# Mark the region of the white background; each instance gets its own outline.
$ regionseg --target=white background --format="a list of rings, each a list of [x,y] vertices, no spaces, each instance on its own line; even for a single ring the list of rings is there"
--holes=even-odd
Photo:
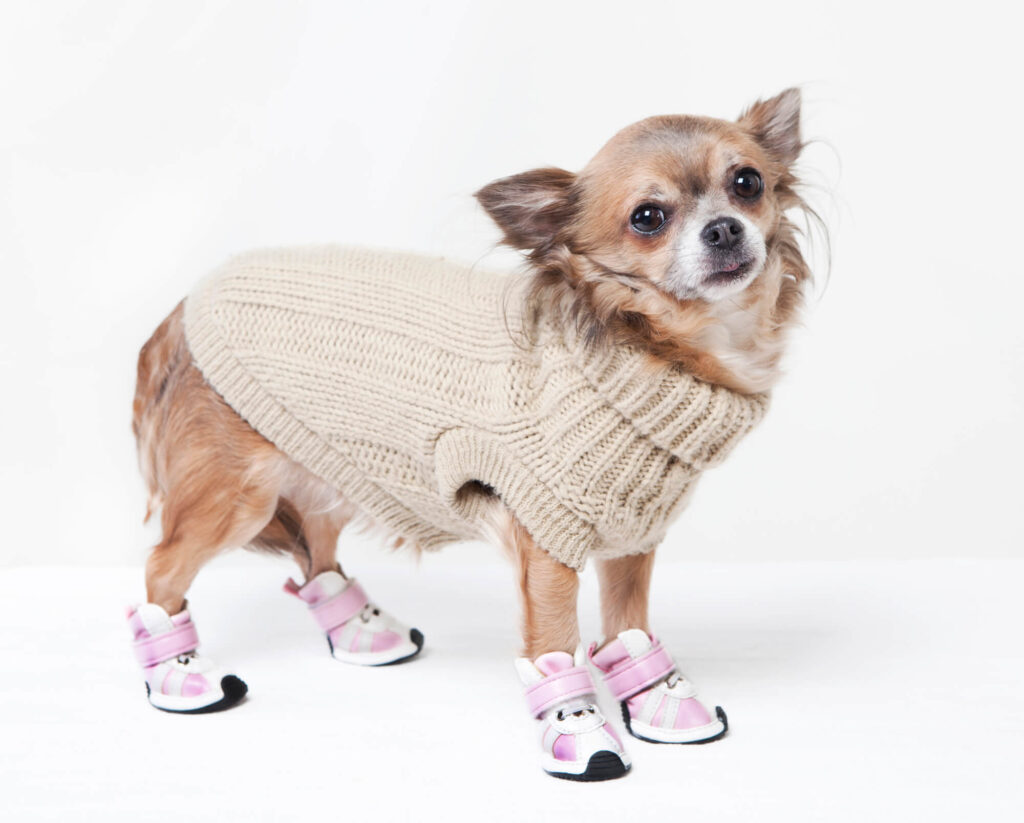
[[[1024,532],[1020,510],[1024,391],[1020,234],[1022,191],[1019,34],[1001,4],[975,3],[962,13],[941,12],[942,4],[795,2],[488,3],[104,2],[6,3],[0,13],[0,362],[3,380],[0,492],[4,514],[0,567],[51,566],[71,597],[86,597],[69,566],[107,567],[126,581],[121,597],[139,596],[143,557],[157,535],[140,524],[144,503],[129,427],[135,358],[146,337],[201,275],[233,252],[256,246],[333,241],[437,253],[499,267],[511,261],[470,193],[493,178],[549,163],[577,170],[616,129],[650,114],[683,112],[732,117],[753,100],[797,83],[805,92],[806,176],[833,235],[832,267],[826,288],[824,267],[769,418],[723,466],[706,477],[692,507],[666,541],[655,591],[666,609],[672,575],[686,580],[693,560],[748,580],[806,573],[899,580],[926,593],[922,613],[973,615],[978,636],[994,637],[992,655],[1020,655],[1019,640],[981,614],[990,588],[974,588],[985,575],[1019,575]],[[425,574],[475,564],[489,581],[496,553],[471,545],[423,561]],[[391,576],[414,566],[356,537],[345,555]],[[9,569],[8,586],[33,609],[45,570]],[[994,563],[980,578],[964,572],[938,557]],[[510,615],[495,654],[512,654],[515,619]],[[889,723],[908,710],[895,680]],[[31,685],[35,663],[26,655],[12,670]],[[23,634],[7,634],[7,650],[33,650]],[[512,608],[511,578],[496,603]],[[210,574],[250,567],[239,558]],[[127,658],[112,683],[133,676]],[[80,572],[83,580],[105,579],[97,568]],[[742,805],[730,807],[743,819],[759,817]],[[903,597],[891,587],[866,599]],[[1010,600],[986,604],[1005,617]]]
[[[1021,223],[1020,106],[1010,78],[1021,75],[1014,30],[977,4],[961,19],[924,4],[662,3],[553,3],[62,3],[6,5],[0,32],[4,76],[0,220],[4,288],[1,359],[6,390],[1,498],[14,508],[0,556],[3,563],[136,562],[154,538],[139,526],[144,503],[128,426],[136,355],[141,343],[202,274],[234,252],[255,246],[328,241],[365,243],[478,260],[492,248],[497,235],[469,195],[490,179],[548,163],[578,169],[620,126],[654,113],[684,111],[732,118],[754,99],[798,83],[806,89],[806,137],[823,140],[808,151],[807,166],[835,240],[831,280],[809,310],[769,421],[701,488],[696,505],[669,539],[674,557],[753,559],[1012,554],[1024,543],[1020,515],[1024,333],[1019,322],[1024,275],[1015,235]],[[82,536],[104,537],[84,552]]]

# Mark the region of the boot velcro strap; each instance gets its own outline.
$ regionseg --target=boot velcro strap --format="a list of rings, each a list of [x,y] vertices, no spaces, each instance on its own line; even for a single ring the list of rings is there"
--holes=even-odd
[[[589,671],[586,666],[575,666],[555,673],[528,687],[525,691],[529,709],[536,718],[555,706],[570,699],[593,694],[595,687]]]
[[[311,612],[318,624],[325,632],[329,632],[347,622],[362,611],[369,603],[366,593],[356,581],[352,580],[345,589],[329,598],[309,607]]]
[[[136,658],[142,667],[147,667],[160,663],[196,649],[199,643],[197,631],[193,622],[189,620],[167,632],[155,635],[135,642],[133,646]]]
[[[615,667],[604,675],[605,682],[615,699],[620,701],[625,700],[668,676],[675,670],[675,664],[671,657],[660,643],[656,643],[648,652],[634,659],[630,659]]]

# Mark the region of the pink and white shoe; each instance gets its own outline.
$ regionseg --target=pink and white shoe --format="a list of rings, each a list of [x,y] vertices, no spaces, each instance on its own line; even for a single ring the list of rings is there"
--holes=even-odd
[[[333,658],[344,662],[370,666],[386,665],[410,659],[418,654],[423,645],[423,634],[417,629],[407,627],[369,601],[365,592],[355,579],[347,579],[337,571],[327,571],[318,575],[301,587],[289,578],[284,590],[306,602],[315,620],[326,635]]]
[[[619,778],[629,771],[632,763],[616,731],[604,718],[596,702],[595,688],[581,647],[574,657],[565,652],[546,653],[532,661],[527,658],[516,659],[516,669],[523,684],[530,711],[539,722],[542,748],[542,767],[548,774],[560,778],[578,781],[598,781]]]
[[[678,672],[672,658],[659,642],[642,630],[631,629],[622,632],[598,651],[595,643],[589,650],[589,658],[603,674],[604,681],[621,706],[623,719],[630,734],[645,741],[661,743],[706,743],[724,736],[728,729],[727,717],[721,707],[715,707],[716,716],[713,720],[706,708],[697,699],[694,686]]]
[[[150,703],[156,708],[170,712],[197,714],[224,710],[236,704],[247,694],[247,685],[235,675],[227,674],[196,653],[199,642],[197,633],[187,608],[171,617],[157,604],[148,603],[128,611],[129,627],[133,635],[135,655],[145,674],[147,693]]]

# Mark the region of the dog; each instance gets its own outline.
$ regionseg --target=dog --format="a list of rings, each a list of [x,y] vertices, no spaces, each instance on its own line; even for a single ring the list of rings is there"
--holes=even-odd
[[[445,261],[371,250],[323,247],[244,254],[210,276],[164,320],[140,352],[132,422],[152,514],[159,509],[163,535],[146,564],[147,603],[130,610],[128,619],[151,704],[166,711],[193,713],[229,709],[246,695],[244,682],[196,653],[198,637],[184,598],[199,569],[214,556],[237,545],[293,555],[305,578],[285,586],[308,607],[337,660],[378,666],[411,659],[423,646],[423,635],[377,606],[336,561],[336,543],[345,526],[367,524],[381,528],[393,544],[430,550],[458,539],[486,536],[506,551],[517,570],[522,603],[523,656],[515,662],[541,740],[541,767],[555,777],[589,781],[621,777],[632,765],[621,739],[598,707],[592,670],[605,680],[633,737],[663,743],[703,743],[726,734],[727,718],[719,707],[710,713],[648,626],[648,594],[655,548],[688,502],[701,471],[718,463],[762,416],[811,275],[792,215],[813,214],[801,196],[794,166],[802,149],[798,89],[750,105],[735,122],[692,116],[658,116],[618,132],[578,174],[550,167],[496,180],[475,193],[508,245],[524,253],[524,272],[492,275]],[[583,649],[576,617],[578,570],[592,558],[600,580],[603,641]]]

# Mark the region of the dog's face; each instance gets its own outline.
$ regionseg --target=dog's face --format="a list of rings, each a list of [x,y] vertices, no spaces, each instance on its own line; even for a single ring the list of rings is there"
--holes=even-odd
[[[744,290],[761,274],[784,209],[778,190],[793,181],[788,172],[801,147],[799,132],[800,94],[792,88],[772,99],[755,104],[734,123],[708,118],[681,116],[652,117],[630,126],[615,135],[577,176],[557,169],[542,169],[494,182],[477,193],[478,198],[505,233],[506,242],[539,255],[554,246],[561,246],[586,264],[579,267],[590,278],[612,277],[622,282],[643,280],[677,299],[715,302]]]

